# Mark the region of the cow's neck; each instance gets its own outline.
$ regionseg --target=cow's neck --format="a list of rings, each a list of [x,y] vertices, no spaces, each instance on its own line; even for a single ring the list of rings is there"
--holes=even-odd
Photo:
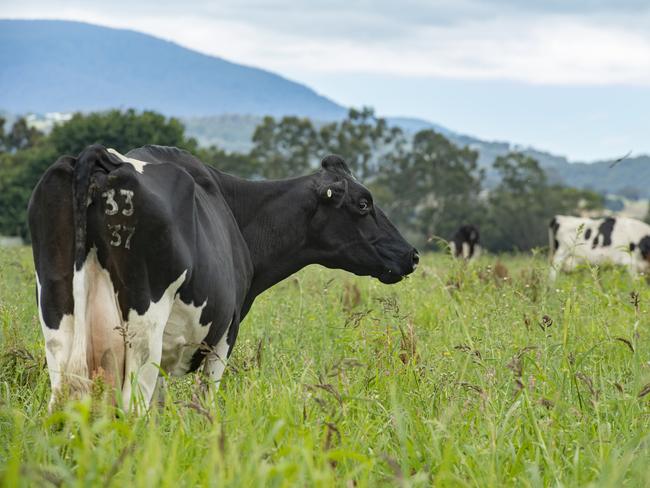
[[[307,232],[309,221],[317,204],[314,190],[314,176],[308,176],[281,180],[259,181],[245,180],[221,173],[220,178],[222,190],[238,224],[249,250],[254,270],[254,275],[250,293],[251,300],[270,287],[314,261],[307,248]]]

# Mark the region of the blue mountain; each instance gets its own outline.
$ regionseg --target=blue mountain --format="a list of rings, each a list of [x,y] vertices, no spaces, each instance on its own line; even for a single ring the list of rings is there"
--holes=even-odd
[[[164,40],[133,31],[102,27],[79,22],[40,20],[0,20],[0,108],[14,113],[35,112],[61,112],[97,110],[119,107],[156,110],[169,115],[214,115],[228,113],[277,116],[290,114],[328,120],[345,116],[346,109],[303,85],[266,71],[233,63],[217,57],[201,54]]]

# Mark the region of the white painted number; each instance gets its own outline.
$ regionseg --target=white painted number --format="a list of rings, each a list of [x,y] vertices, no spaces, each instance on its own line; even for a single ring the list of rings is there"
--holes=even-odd
[[[135,231],[135,227],[124,226],[123,229],[126,234],[125,245],[125,249],[130,249],[130,242],[133,235]]]
[[[111,189],[103,193],[102,196],[106,199],[106,203],[107,207],[104,212],[108,215],[115,215],[118,211],[118,207],[117,203],[114,199],[115,194],[115,190]]]
[[[119,194],[125,196],[125,204],[129,207],[122,209],[122,214],[125,216],[129,216],[133,215],[134,209],[132,200],[134,192],[130,190],[121,189]]]
[[[130,226],[122,224],[106,224],[111,237],[109,244],[114,247],[123,247],[130,250],[131,240],[135,232],[135,226]],[[124,204],[120,213],[126,217],[131,217],[134,213],[134,205],[133,201],[134,193],[132,190],[120,189],[118,194],[123,198]],[[110,189],[101,194],[106,200],[105,214],[111,216],[116,215],[120,210],[119,206],[115,198],[116,193],[114,189]]]
[[[131,239],[135,231],[135,227],[117,224],[115,225],[108,224],[108,228],[111,233],[112,238],[113,239],[109,242],[111,246],[118,247],[122,246],[123,243],[125,248],[130,250]],[[123,236],[125,237],[123,240]]]
[[[108,228],[111,233],[112,239],[110,242],[110,245],[115,247],[119,247],[122,243],[122,239],[120,234],[121,226],[120,224],[114,225],[108,224]]]
[[[102,195],[106,200],[106,205],[105,214],[110,215],[116,215],[120,209],[115,199],[115,189],[111,189],[104,192]],[[133,199],[134,193],[132,190],[120,189],[119,194],[124,197],[124,203],[126,207],[122,209],[122,215],[127,216],[132,216],[134,212],[134,208]]]

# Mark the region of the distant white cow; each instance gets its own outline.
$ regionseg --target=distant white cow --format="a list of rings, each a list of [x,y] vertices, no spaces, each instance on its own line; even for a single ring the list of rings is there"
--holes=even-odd
[[[594,219],[557,215],[551,221],[549,227],[549,242],[551,253],[551,265],[550,278],[554,280],[558,271],[570,271],[582,263],[600,264],[606,262],[627,267],[632,274],[649,272],[650,268],[650,226],[640,221],[625,217]]]

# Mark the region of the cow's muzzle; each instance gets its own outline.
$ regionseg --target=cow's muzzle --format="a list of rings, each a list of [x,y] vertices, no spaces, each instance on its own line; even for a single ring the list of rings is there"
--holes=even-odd
[[[416,270],[419,263],[419,252],[414,248],[409,252],[407,253],[402,260],[399,271],[391,267],[386,267],[377,277],[383,284],[393,284],[399,282],[406,276],[410,274]]]

